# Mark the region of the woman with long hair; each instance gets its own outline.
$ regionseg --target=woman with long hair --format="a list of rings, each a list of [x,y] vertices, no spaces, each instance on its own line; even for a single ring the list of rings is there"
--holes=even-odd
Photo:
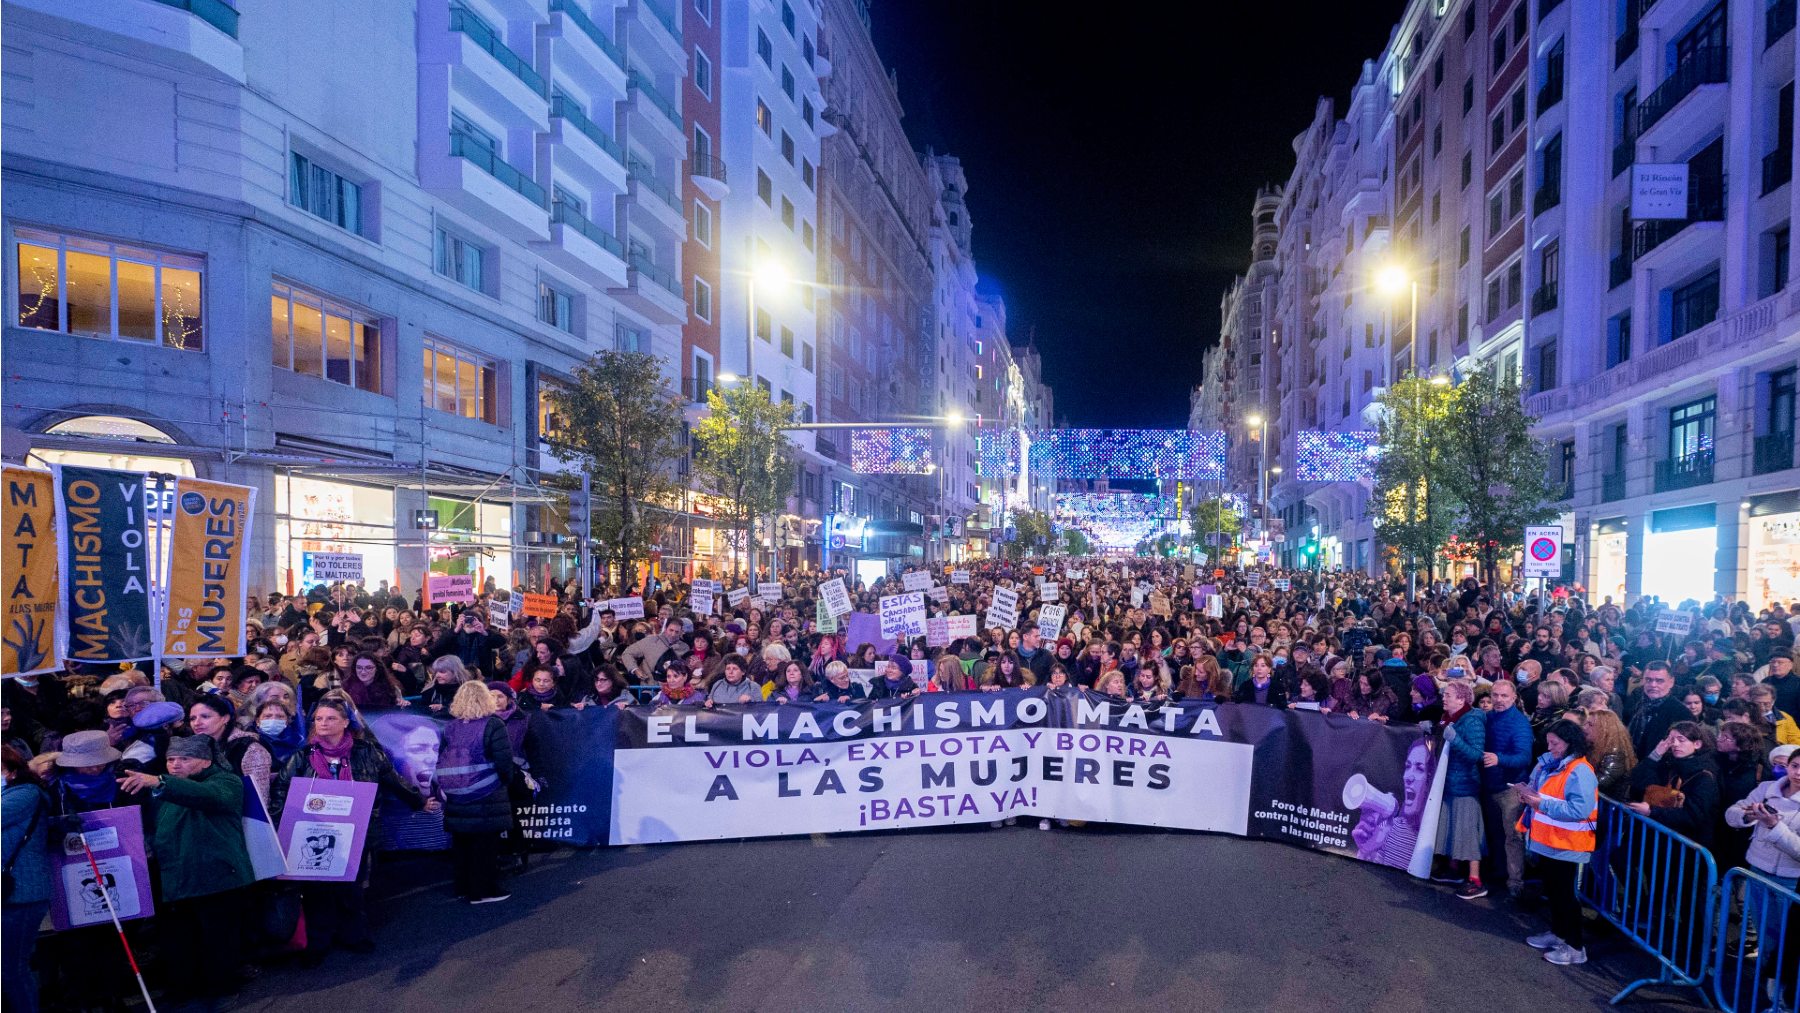
[[[1580,722],[1589,743],[1588,759],[1595,769],[1600,794],[1623,802],[1629,795],[1631,772],[1637,763],[1629,732],[1617,714],[1606,708],[1595,708],[1580,714]]]

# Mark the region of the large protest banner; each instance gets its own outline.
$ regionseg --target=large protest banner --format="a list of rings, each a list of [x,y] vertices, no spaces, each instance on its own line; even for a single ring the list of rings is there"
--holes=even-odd
[[[246,628],[245,585],[256,489],[182,477],[175,479],[174,511],[169,553],[163,655],[175,657],[232,657],[244,654]]]
[[[153,572],[146,513],[146,483],[155,479],[143,473],[58,465],[54,469],[56,489],[56,524],[62,557],[64,607],[55,634],[59,657],[96,664],[151,659],[154,647],[150,588]]]
[[[956,693],[848,706],[633,710],[620,712],[610,816],[610,843],[628,844],[931,826],[1030,816],[1187,828],[1278,840],[1403,868],[1411,867],[1437,824],[1430,739],[1415,726],[1393,727],[1336,716],[1233,704],[1142,707],[1081,692],[1034,689],[985,694]]]
[[[8,676],[53,671],[61,667],[56,650],[62,603],[60,594],[53,477],[51,472],[7,466],[3,470],[5,530],[4,548],[0,552],[0,572],[5,594],[4,636],[0,640],[0,675]]]

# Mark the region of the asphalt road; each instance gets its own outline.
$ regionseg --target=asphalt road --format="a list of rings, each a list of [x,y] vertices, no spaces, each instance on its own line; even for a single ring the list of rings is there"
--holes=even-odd
[[[1488,900],[1469,902],[1393,871],[1278,844],[1199,834],[1113,829],[1040,831],[1023,826],[1001,830],[982,828],[552,852],[511,880],[512,900],[474,908],[452,898],[444,859],[420,858],[387,863],[376,874],[376,954],[335,953],[319,969],[271,968],[241,995],[236,1008],[256,1010],[754,1010],[1131,1010],[1554,1011],[1604,1008],[1611,993],[1650,970],[1648,961],[1614,936],[1592,940],[1586,967],[1566,969],[1547,964],[1521,940],[1544,926],[1537,917]],[[1683,994],[1642,993],[1633,1010],[1694,1008]]]

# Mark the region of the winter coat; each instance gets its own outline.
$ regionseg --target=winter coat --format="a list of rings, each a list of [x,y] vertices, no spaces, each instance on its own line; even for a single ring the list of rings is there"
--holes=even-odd
[[[353,744],[349,762],[352,780],[377,784],[380,791],[397,798],[414,810],[422,809],[425,800],[414,783],[399,776],[384,749],[366,739],[357,739]],[[291,785],[296,778],[310,779],[315,777],[310,758],[317,746],[309,741],[292,756],[276,777],[271,787],[269,805],[271,815],[280,820]],[[381,840],[379,824],[382,805],[373,806],[369,828],[365,836],[365,845]]]
[[[163,903],[222,892],[251,884],[254,878],[243,835],[243,782],[236,774],[214,763],[188,779],[168,775],[152,793],[149,815],[154,825],[153,846],[159,871],[160,899]]]
[[[50,826],[56,816],[50,797],[35,785],[23,782],[5,787],[0,796],[0,823],[4,826],[0,839],[0,860],[9,861],[14,889],[3,898],[6,905],[42,903],[51,900],[52,889],[49,841]]]
[[[1745,861],[1749,866],[1770,876],[1788,878],[1800,876],[1800,799],[1788,797],[1781,791],[1786,779],[1765,781],[1756,786],[1746,798],[1724,810],[1724,823],[1735,828],[1752,828]],[[1757,802],[1765,803],[1779,814],[1780,820],[1774,828],[1766,828],[1750,819],[1749,808]]]
[[[1272,677],[1268,684],[1265,702],[1267,706],[1278,708],[1286,708],[1287,696],[1279,679]],[[1255,704],[1257,688],[1254,679],[1247,679],[1238,685],[1233,694],[1234,702],[1242,704]]]
[[[1445,782],[1445,798],[1475,797],[1480,794],[1482,779],[1482,755],[1485,751],[1487,726],[1484,711],[1471,707],[1458,718],[1445,734],[1449,764]]]
[[[1485,752],[1495,753],[1498,761],[1495,766],[1482,768],[1482,783],[1484,791],[1491,794],[1503,790],[1509,785],[1521,782],[1532,767],[1533,736],[1530,721],[1515,705],[1502,711],[1487,712]]]
[[[1645,789],[1653,785],[1678,788],[1686,796],[1681,807],[1650,807],[1650,818],[1706,847],[1712,846],[1715,825],[1721,810],[1721,785],[1717,767],[1711,754],[1705,751],[1681,760],[1670,751],[1659,760],[1643,759],[1633,771],[1631,798],[1635,801],[1643,801]]]
[[[1626,763],[1625,753],[1619,752],[1612,752],[1590,758],[1596,770],[1599,790],[1604,796],[1620,801],[1628,800],[1630,792],[1631,769]]]
[[[477,720],[453,720],[440,730],[438,765],[435,775],[437,791],[444,799],[444,828],[451,833],[497,833],[510,829],[513,815],[508,788],[518,775],[505,725],[500,719],[490,716]]]

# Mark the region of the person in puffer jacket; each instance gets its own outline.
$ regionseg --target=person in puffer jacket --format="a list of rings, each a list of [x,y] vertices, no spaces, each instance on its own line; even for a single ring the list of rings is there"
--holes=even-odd
[[[1489,890],[1504,886],[1511,897],[1518,897],[1524,882],[1524,838],[1516,828],[1522,807],[1517,787],[1532,769],[1534,740],[1530,721],[1517,705],[1517,688],[1509,681],[1494,682],[1489,698],[1491,707],[1486,716],[1486,738],[1482,760],[1482,807],[1486,844],[1482,881]]]
[[[497,716],[492,695],[483,683],[472,681],[463,683],[450,704],[451,721],[440,732],[438,764],[435,775],[435,792],[443,798],[445,828],[450,834],[457,893],[474,905],[508,899],[497,879],[501,835],[513,826],[509,786],[518,775],[506,726]]]

